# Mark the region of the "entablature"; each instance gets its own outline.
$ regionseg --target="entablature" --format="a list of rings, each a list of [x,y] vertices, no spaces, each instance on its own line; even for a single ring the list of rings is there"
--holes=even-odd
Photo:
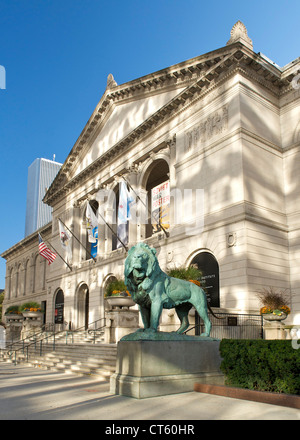
[[[127,83],[107,89],[59,173],[45,196],[44,201],[52,206],[55,201],[66,194],[70,189],[75,187],[87,176],[107,165],[156,129],[180,112],[184,110],[196,100],[218,85],[221,81],[238,72],[251,78],[270,90],[275,95],[279,96],[282,90],[291,87],[292,76],[282,76],[282,70],[239,42],[237,42],[223,48],[188,61]],[[95,138],[96,130],[113,106],[121,100],[135,99],[139,94],[169,87],[180,81],[180,87],[185,81],[187,86],[177,95],[144,121],[127,135],[105,152],[76,176],[70,179],[70,174],[77,160],[79,153],[90,144],[91,139]]]

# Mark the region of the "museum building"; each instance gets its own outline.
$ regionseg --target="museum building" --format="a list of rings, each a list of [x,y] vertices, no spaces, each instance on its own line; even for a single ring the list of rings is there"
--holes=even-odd
[[[108,282],[114,277],[122,278],[127,249],[141,240],[156,249],[162,270],[195,264],[203,271],[202,284],[206,289],[213,310],[241,313],[259,313],[260,306],[256,293],[263,288],[271,288],[288,292],[291,312],[285,323],[292,325],[300,325],[300,188],[299,181],[300,159],[300,87],[299,83],[300,57],[281,68],[260,52],[256,53],[243,23],[239,21],[232,28],[229,40],[224,47],[120,85],[109,74],[104,94],[44,197],[44,202],[52,208],[52,221],[1,254],[7,261],[4,310],[10,305],[33,301],[41,303],[45,311],[44,322],[76,329],[106,317],[104,292]],[[138,196],[132,208],[135,214],[125,225],[125,242],[120,246],[117,223],[120,206],[120,182],[125,182],[129,192]],[[38,252],[38,231],[46,242],[61,253],[50,266]],[[86,214],[88,205],[103,218],[93,244],[89,241],[90,227]],[[59,220],[70,232],[70,255],[61,246]],[[176,317],[166,311],[164,325],[175,325]],[[62,315],[57,319],[58,304]]]

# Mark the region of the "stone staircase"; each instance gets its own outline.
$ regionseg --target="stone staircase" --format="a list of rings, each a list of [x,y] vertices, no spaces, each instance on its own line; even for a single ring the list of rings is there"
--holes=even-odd
[[[90,339],[87,335],[78,333],[71,338],[65,334],[55,338],[55,351],[53,348],[53,338],[49,338],[48,344],[43,340],[42,348],[39,340],[28,347],[28,355],[26,348],[23,354],[22,344],[15,345],[14,350],[19,348],[15,354],[13,351],[11,356],[5,349],[0,352],[0,361],[21,363],[39,368],[68,373],[74,373],[82,375],[91,375],[96,376],[104,380],[109,381],[110,377],[115,371],[116,367],[117,349],[116,344],[108,344],[98,341],[94,343],[94,336]]]

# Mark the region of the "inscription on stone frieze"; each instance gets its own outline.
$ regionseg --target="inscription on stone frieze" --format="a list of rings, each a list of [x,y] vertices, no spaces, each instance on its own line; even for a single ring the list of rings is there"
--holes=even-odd
[[[221,109],[208,116],[204,121],[196,125],[185,133],[185,151],[190,151],[201,144],[206,142],[206,141],[210,140],[216,136],[221,134],[227,130],[228,124],[228,106],[223,106]]]

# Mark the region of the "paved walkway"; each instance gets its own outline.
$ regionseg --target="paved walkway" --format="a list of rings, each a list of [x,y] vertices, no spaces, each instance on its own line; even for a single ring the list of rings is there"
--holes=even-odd
[[[170,420],[279,420],[300,420],[300,411],[296,409],[217,396],[193,392],[145,399],[137,399],[120,396],[110,395],[108,383],[91,378],[46,371],[41,369],[19,365],[15,366],[11,364],[0,362],[0,420],[104,420],[108,421],[153,420],[157,421]]]

